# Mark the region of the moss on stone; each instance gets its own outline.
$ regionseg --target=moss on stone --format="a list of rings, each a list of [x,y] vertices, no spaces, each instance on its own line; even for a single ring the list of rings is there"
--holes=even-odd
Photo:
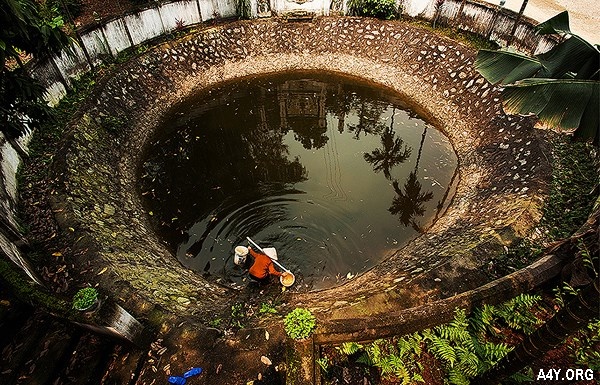
[[[24,276],[22,272],[12,263],[0,258],[0,276],[7,286],[19,300],[28,304],[45,308],[48,312],[67,317],[72,313],[70,302],[54,295],[48,292],[41,286],[35,283],[29,278]]]

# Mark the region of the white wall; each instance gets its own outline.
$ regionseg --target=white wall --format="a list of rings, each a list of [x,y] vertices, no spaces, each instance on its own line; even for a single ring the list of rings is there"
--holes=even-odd
[[[314,0],[303,2],[297,2],[290,0],[271,0],[271,5],[272,11],[276,14],[283,14],[294,11],[300,11],[313,12],[318,16],[329,15],[331,0]]]

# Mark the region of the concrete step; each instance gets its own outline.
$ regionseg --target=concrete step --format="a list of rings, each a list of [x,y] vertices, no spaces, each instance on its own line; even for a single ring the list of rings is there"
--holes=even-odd
[[[147,354],[147,350],[141,350],[114,338],[94,333],[58,319],[40,310],[35,310],[28,306],[11,300],[0,290],[0,349],[2,355],[0,359],[0,384],[23,385],[134,385]]]
[[[102,385],[132,385],[136,383],[137,377],[147,357],[148,351],[146,350],[141,350],[129,344],[125,345],[115,345],[111,354],[110,355],[110,359],[107,365],[105,374],[100,383]]]
[[[1,347],[2,357],[0,361],[0,384],[16,384],[19,377],[26,371],[22,370],[32,358],[31,352],[36,350],[36,349],[49,327],[49,320],[41,318],[36,311],[29,318],[23,319],[22,325],[17,325],[15,329],[2,331],[9,336],[7,343]]]
[[[115,343],[113,340],[100,336],[86,332],[80,337],[68,356],[62,362],[62,369],[57,375],[52,385],[98,385],[105,374],[108,362]]]
[[[14,385],[45,385],[50,383],[55,377],[57,370],[62,366],[64,361],[72,351],[74,344],[77,340],[78,336],[63,323],[55,320],[49,320],[46,322],[40,323],[40,327],[45,327],[44,334],[32,344],[26,354],[27,358],[20,369]]]

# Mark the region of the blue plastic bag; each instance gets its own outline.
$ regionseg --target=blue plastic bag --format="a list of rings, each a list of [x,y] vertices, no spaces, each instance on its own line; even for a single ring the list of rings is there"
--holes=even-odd
[[[183,377],[187,379],[188,378],[193,376],[198,375],[202,373],[202,368],[198,367],[195,367],[187,371],[183,374]]]
[[[186,378],[178,376],[171,376],[167,379],[170,384],[177,385],[185,385],[186,383]]]
[[[183,374],[183,377],[179,376],[170,376],[167,381],[171,384],[176,385],[185,385],[187,380],[186,379],[193,376],[198,375],[202,373],[202,368],[198,367],[194,367],[187,371]]]

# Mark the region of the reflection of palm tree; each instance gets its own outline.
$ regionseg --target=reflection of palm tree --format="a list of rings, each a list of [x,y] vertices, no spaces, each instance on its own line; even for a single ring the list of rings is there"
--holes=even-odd
[[[355,111],[358,118],[358,125],[348,124],[347,128],[349,132],[354,132],[354,137],[358,139],[361,133],[370,134],[374,134],[382,132],[385,128],[384,124],[381,121],[381,115],[386,111],[389,106],[389,103],[363,98],[359,99],[355,99],[351,100],[352,104],[351,108]]]
[[[425,126],[423,132],[416,161],[415,168],[410,174],[404,186],[404,192],[400,188],[397,179],[392,184],[397,195],[393,200],[392,205],[388,210],[394,215],[400,214],[400,220],[404,226],[410,225],[416,230],[421,232],[422,228],[416,221],[414,217],[424,215],[425,211],[423,204],[433,198],[433,193],[429,191],[425,193],[421,192],[422,186],[417,177],[418,168],[426,136],[427,126]]]
[[[409,176],[403,187],[403,191],[399,186],[398,180],[393,182],[393,187],[397,195],[393,200],[391,207],[388,210],[394,215],[399,215],[400,220],[403,225],[406,226],[410,225],[417,230],[421,229],[413,217],[423,216],[425,212],[423,204],[433,198],[433,193],[429,191],[425,193],[422,192],[422,185],[417,179],[417,171],[415,170],[409,174]]]
[[[319,149],[326,145],[329,139],[326,133],[328,128],[326,127],[313,126],[309,125],[312,119],[296,119],[292,122],[290,122],[291,129],[293,130],[295,140],[301,143],[305,149],[309,150],[312,149]]]
[[[383,171],[384,175],[387,179],[391,179],[390,171],[395,166],[406,161],[410,156],[411,152],[411,148],[405,145],[403,148],[403,138],[395,138],[395,133],[391,127],[385,129],[381,136],[382,148],[378,148],[369,153],[364,153],[364,159],[369,163],[373,165],[373,170],[376,172]]]

